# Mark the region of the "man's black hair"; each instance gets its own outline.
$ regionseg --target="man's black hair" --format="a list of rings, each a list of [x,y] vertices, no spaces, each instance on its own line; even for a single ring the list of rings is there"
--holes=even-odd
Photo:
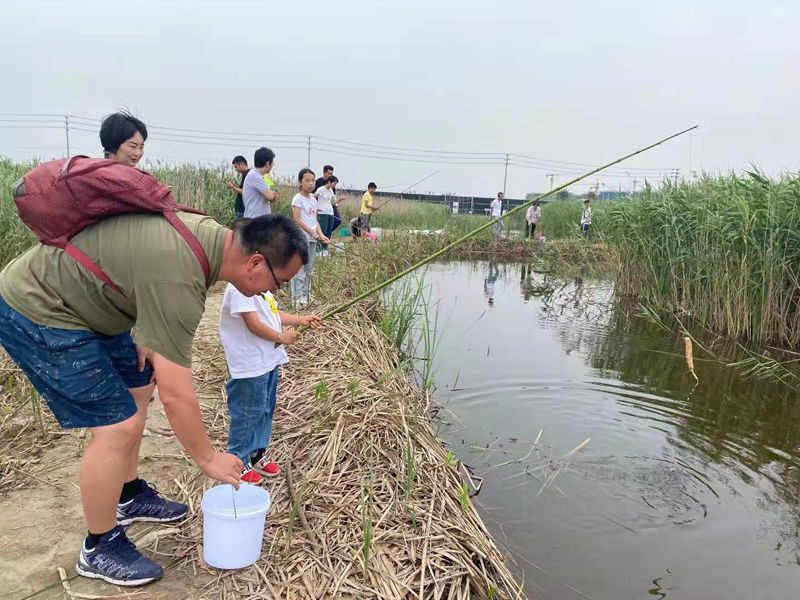
[[[299,254],[304,265],[309,261],[307,237],[297,224],[291,219],[283,215],[275,214],[271,214],[253,218],[244,218],[236,220],[233,225],[233,232],[249,256],[258,253],[263,255],[273,267],[284,268],[294,255]]]
[[[332,172],[334,171],[334,167],[326,164],[323,168],[323,175],[326,171],[330,171]]]
[[[144,140],[148,137],[147,129],[144,123],[126,111],[121,111],[106,116],[102,121],[100,131],[100,140],[105,153],[116,153],[121,145],[126,141],[135,135],[137,131],[141,134]]]
[[[368,185],[368,189],[377,189],[377,186],[374,182],[370,182]]]
[[[274,162],[275,154],[270,148],[265,147],[261,147],[255,151],[254,156],[254,165],[256,169],[262,168],[268,164]]]
[[[233,158],[232,164],[234,165],[239,164],[243,164],[247,167],[247,161],[244,156],[240,155],[238,155]]]

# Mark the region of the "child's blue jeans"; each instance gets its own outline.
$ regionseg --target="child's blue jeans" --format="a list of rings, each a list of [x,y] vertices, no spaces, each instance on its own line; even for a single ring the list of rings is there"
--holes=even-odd
[[[246,465],[250,463],[250,454],[268,446],[272,429],[272,423],[276,400],[279,366],[259,377],[237,379],[230,379],[226,385],[227,401],[230,417],[228,452],[238,456]]]

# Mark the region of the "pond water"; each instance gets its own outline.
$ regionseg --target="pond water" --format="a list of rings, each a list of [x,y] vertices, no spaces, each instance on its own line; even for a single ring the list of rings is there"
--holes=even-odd
[[[437,336],[435,395],[446,408],[441,434],[458,457],[484,479],[480,493],[473,499],[497,542],[513,557],[530,597],[561,599],[795,599],[800,597],[800,545],[798,536],[800,484],[800,397],[779,384],[744,379],[732,369],[713,362],[696,361],[698,384],[686,367],[683,338],[615,308],[613,285],[607,282],[553,279],[525,265],[479,262],[434,264],[425,274]],[[566,461],[565,455],[590,437],[590,441]]]

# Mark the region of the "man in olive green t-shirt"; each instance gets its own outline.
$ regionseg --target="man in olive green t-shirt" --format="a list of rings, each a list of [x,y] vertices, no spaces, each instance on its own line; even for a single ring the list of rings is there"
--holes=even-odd
[[[13,261],[0,274],[0,343],[26,374],[64,428],[87,427],[93,436],[81,460],[80,489],[89,533],[80,552],[77,573],[119,585],[141,585],[162,577],[161,566],[137,553],[120,526],[136,521],[170,522],[186,516],[189,507],[165,499],[138,476],[138,455],[150,398],[155,384],[173,431],[202,471],[216,480],[238,487],[242,463],[238,456],[214,450],[206,433],[192,380],[191,357],[193,337],[204,311],[207,289],[218,280],[230,282],[247,297],[275,290],[291,279],[308,259],[306,237],[290,219],[277,215],[238,220],[232,231],[206,216],[178,213],[208,255],[211,277],[207,283],[199,262],[184,240],[161,215],[133,214],[108,218],[76,235],[71,242],[97,263],[122,292],[109,288],[61,249],[38,244]],[[135,346],[129,331],[135,326]]]

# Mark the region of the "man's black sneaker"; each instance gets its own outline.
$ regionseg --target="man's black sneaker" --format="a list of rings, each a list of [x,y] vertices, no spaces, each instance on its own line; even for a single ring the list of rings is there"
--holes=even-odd
[[[117,506],[117,524],[126,525],[137,521],[160,522],[171,522],[181,519],[189,513],[189,507],[185,504],[168,500],[159,494],[153,486],[142,479],[141,483],[142,491],[129,501]]]
[[[102,536],[96,546],[91,549],[87,548],[88,537],[83,543],[76,568],[78,574],[86,577],[100,579],[112,584],[122,586],[140,586],[159,579],[163,576],[163,568],[152,560],[142,555],[128,539],[122,527],[118,525],[113,529]]]

